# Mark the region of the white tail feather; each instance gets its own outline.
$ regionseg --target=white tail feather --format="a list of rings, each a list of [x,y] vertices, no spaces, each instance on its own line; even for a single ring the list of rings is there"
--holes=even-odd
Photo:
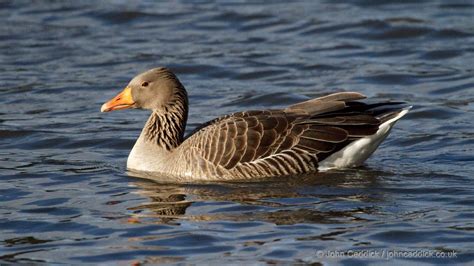
[[[374,152],[381,143],[389,134],[391,129],[397,120],[404,116],[413,107],[410,106],[403,109],[399,114],[380,125],[378,130],[375,134],[362,138],[351,143],[339,151],[328,157],[319,163],[318,170],[320,171],[324,171],[337,168],[343,168],[359,166]]]

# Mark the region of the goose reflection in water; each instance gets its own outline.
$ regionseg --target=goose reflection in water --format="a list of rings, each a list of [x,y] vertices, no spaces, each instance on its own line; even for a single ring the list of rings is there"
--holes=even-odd
[[[184,184],[158,183],[145,179],[138,179],[131,184],[138,188],[138,193],[150,199],[149,203],[129,208],[135,212],[134,220],[141,222],[147,220],[146,222],[179,224],[180,220],[203,221],[228,221],[237,222],[256,221],[269,222],[278,225],[285,225],[301,223],[319,224],[344,223],[367,221],[369,216],[377,211],[377,203],[385,200],[383,195],[374,189],[380,185],[377,179],[389,173],[365,169],[358,171],[336,171],[329,173],[308,175],[297,177],[259,182],[204,184]],[[137,177],[147,178],[141,174],[129,173]]]

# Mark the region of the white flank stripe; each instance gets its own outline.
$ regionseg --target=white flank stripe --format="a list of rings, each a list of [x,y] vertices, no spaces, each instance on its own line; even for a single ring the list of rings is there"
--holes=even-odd
[[[375,151],[380,144],[388,135],[395,122],[405,115],[413,107],[411,106],[405,108],[395,117],[381,124],[378,130],[375,134],[365,137],[353,142],[341,150],[328,157],[319,163],[318,170],[320,171],[324,171],[337,168],[343,168],[359,166]]]

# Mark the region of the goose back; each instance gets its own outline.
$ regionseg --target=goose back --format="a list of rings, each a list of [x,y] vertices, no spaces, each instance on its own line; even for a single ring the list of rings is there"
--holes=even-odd
[[[379,127],[390,114],[399,112],[400,108],[393,110],[380,109],[387,106],[392,107],[393,103],[371,105],[355,101],[365,97],[358,93],[338,93],[296,104],[282,110],[246,111],[228,115],[209,121],[188,135],[177,151],[184,169],[192,176],[201,176],[206,179],[248,179],[258,177],[265,177],[291,175],[314,172],[318,170],[318,163],[356,140],[376,133]]]

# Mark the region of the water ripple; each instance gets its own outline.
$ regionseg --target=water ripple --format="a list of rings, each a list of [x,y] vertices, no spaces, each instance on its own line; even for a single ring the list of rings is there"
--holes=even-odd
[[[70,2],[45,0],[36,2],[0,1],[0,62],[0,203],[0,264],[223,264],[332,264],[374,264],[388,260],[344,258],[327,259],[316,256],[318,250],[329,251],[384,249],[403,250],[458,251],[457,259],[393,258],[389,263],[472,264],[474,232],[472,200],[474,83],[472,63],[474,59],[472,17],[474,5],[465,1],[383,1],[257,2],[194,3],[186,2]],[[146,182],[145,175],[125,171],[126,158],[149,113],[135,110],[102,114],[98,111],[102,103],[116,94],[137,73],[155,66],[168,66],[177,74],[188,90],[191,104],[188,132],[197,125],[218,115],[250,109],[277,108],[335,91],[360,91],[374,101],[399,100],[414,106],[365,165],[359,168],[252,183],[180,184]]]

